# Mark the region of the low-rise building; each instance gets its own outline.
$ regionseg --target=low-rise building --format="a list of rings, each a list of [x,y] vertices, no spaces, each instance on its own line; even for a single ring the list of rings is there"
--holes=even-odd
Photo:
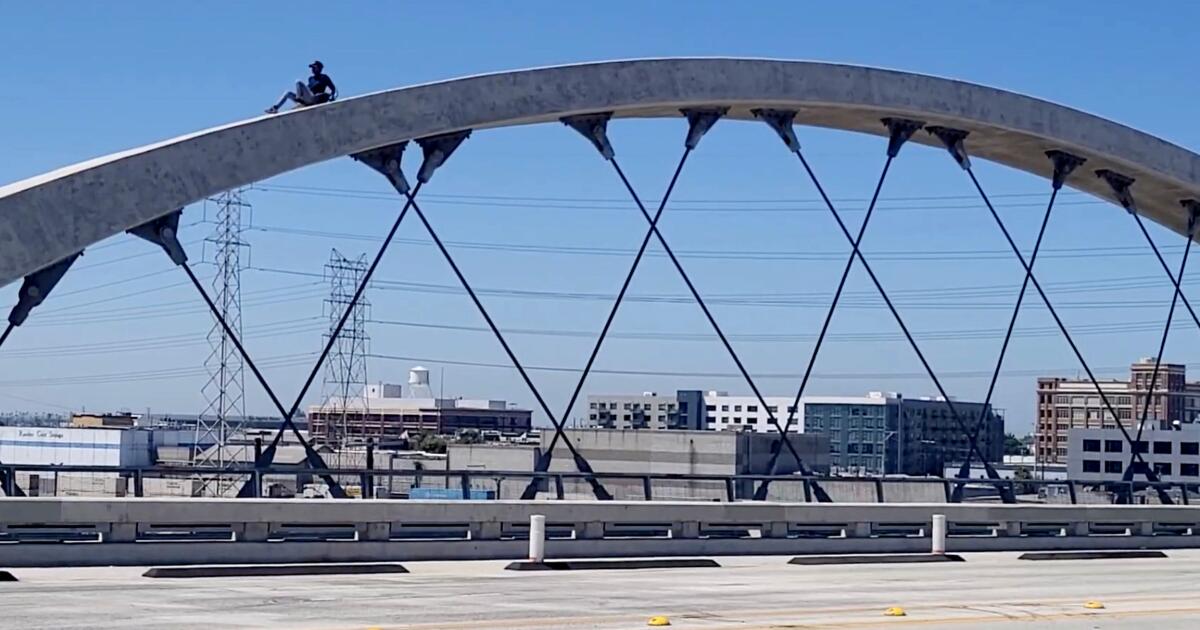
[[[835,471],[856,474],[940,475],[947,464],[965,461],[970,450],[970,432],[978,431],[977,445],[988,462],[1001,462],[1003,455],[1004,429],[1003,417],[994,409],[986,411],[982,403],[936,398],[906,398],[898,393],[871,392],[862,397],[806,397],[802,400],[805,433],[826,434],[830,439],[831,461]]]
[[[1187,382],[1185,364],[1161,363],[1158,376],[1154,379],[1155,357],[1145,357],[1131,364],[1129,380],[1108,379],[1099,381],[1100,391],[1090,379],[1051,377],[1038,378],[1036,395],[1037,411],[1035,454],[1040,461],[1048,463],[1066,463],[1070,455],[1069,431],[1078,428],[1117,429],[1118,422],[1127,427],[1139,422],[1150,395],[1150,380],[1155,380],[1154,394],[1146,418],[1161,427],[1171,427],[1174,423],[1191,424],[1200,416],[1200,382]],[[1105,405],[1106,398],[1112,412]]]
[[[337,444],[362,441],[369,437],[379,440],[395,439],[407,434],[430,432],[445,435],[452,435],[468,429],[479,431],[494,431],[506,436],[519,436],[532,430],[532,410],[518,408],[503,400],[480,400],[430,397],[428,385],[410,385],[425,378],[423,369],[414,368],[409,388],[421,397],[405,396],[403,386],[385,383],[365,385],[362,395],[346,400],[331,396],[324,404],[310,407],[307,413],[310,434],[321,441]]]
[[[661,395],[655,392],[645,392],[640,395],[617,394],[588,396],[588,421],[595,427],[613,429],[630,429],[729,430],[767,432],[776,431],[769,420],[773,414],[781,425],[786,424],[787,415],[792,409],[793,400],[785,397],[766,397],[766,406],[755,396],[732,396],[725,392],[692,390],[680,390],[674,395]],[[802,432],[803,418],[798,413],[790,431]]]
[[[1104,482],[1121,481],[1129,468],[1134,448],[1140,452],[1146,464],[1162,481],[1200,483],[1200,425],[1189,423],[1180,425],[1176,428],[1164,428],[1156,422],[1147,422],[1140,438],[1132,449],[1119,428],[1075,428],[1069,430],[1067,466],[1069,478],[1075,480]],[[1132,464],[1134,479],[1144,480],[1146,470],[1140,461]],[[1132,437],[1136,437],[1136,427],[1126,427]]]
[[[754,432],[714,431],[661,431],[598,429],[567,429],[564,434],[597,473],[720,475],[744,475],[769,474],[773,436]],[[446,463],[448,470],[529,471],[553,439],[554,431],[544,431],[538,447],[509,444],[485,445],[448,445]],[[652,490],[658,498],[703,499],[724,497],[726,490],[723,479],[707,480],[656,480]],[[793,443],[808,469],[817,474],[829,473],[829,449],[827,437],[816,435],[793,435]],[[638,499],[645,495],[641,479],[610,479],[601,479],[605,487],[618,498]],[[550,472],[576,472],[575,462],[561,439],[556,446]],[[500,482],[499,498],[518,497],[530,479],[517,477]],[[794,457],[785,449],[779,459],[775,474],[788,475],[800,469]],[[584,482],[568,479],[564,484],[566,494],[590,497],[590,489]],[[747,481],[738,483],[735,489],[738,496],[749,497],[753,492],[753,483]],[[496,482],[479,481],[479,489],[496,490]]]

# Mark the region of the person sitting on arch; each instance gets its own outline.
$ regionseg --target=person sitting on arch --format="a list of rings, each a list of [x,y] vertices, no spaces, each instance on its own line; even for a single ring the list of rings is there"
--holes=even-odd
[[[272,114],[277,113],[282,106],[289,100],[293,101],[297,108],[335,101],[338,91],[329,76],[323,73],[323,62],[315,61],[308,65],[312,72],[306,83],[301,81],[296,82],[295,91],[285,93],[276,104],[268,108],[265,113]]]

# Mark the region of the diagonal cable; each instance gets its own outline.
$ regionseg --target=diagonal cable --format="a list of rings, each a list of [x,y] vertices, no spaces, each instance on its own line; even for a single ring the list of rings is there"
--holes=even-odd
[[[774,412],[770,408],[757,385],[749,373],[735,350],[672,249],[646,209],[644,204],[619,165],[618,161],[614,157],[609,160],[633,200],[647,221],[651,225],[651,229],[688,288],[696,302],[711,325],[760,404],[767,411],[769,423],[778,430],[782,428]],[[784,443],[796,460],[802,474],[809,475],[809,471],[803,462],[802,458],[786,434],[781,433]],[[823,501],[829,499],[819,487],[814,487],[818,495],[825,495]]]
[[[284,415],[284,426],[280,427],[269,446],[262,452],[262,460],[255,464],[260,467],[269,466],[273,461],[286,427],[290,427],[294,434],[304,442],[295,426],[293,419],[298,408],[325,360],[365,290],[400,226],[408,211],[415,203],[414,199],[424,182],[419,182],[412,192],[390,229],[366,273],[360,281],[352,298],[326,342],[324,347],[290,409],[284,410],[276,397],[272,395],[273,400]],[[239,497],[252,494],[251,481],[242,487]],[[248,363],[253,365],[239,343],[238,348]],[[331,492],[341,492],[340,486],[336,484],[330,485]],[[216,314],[216,308],[209,299],[210,306]],[[306,445],[306,453],[312,450]],[[199,289],[198,281],[193,278]],[[321,459],[316,453],[316,460]],[[235,340],[236,336],[230,335]]]
[[[1140,444],[1152,401],[1157,406],[1154,393],[1159,376],[1163,355],[1177,304],[1182,294],[1174,275],[1170,275],[1175,286],[1168,314],[1161,337],[1152,372],[1136,435],[1135,441]],[[1187,240],[1180,264],[1178,278],[1183,278],[1191,248],[1194,240],[1195,224],[1195,216],[1191,215],[1189,219]],[[1133,465],[1134,461],[1132,455],[1124,476],[1127,481],[1132,479]],[[1156,245],[1151,240],[1151,246],[1158,252]],[[1139,217],[1138,224],[1142,224]]]
[[[693,149],[686,146],[652,220],[651,228],[647,230],[602,328],[596,340],[585,366],[562,415],[563,423],[568,418],[579,396],[628,289],[654,233],[653,227],[657,225],[672,194],[681,173]],[[548,470],[556,446],[560,438],[566,439],[561,424],[555,426],[555,433],[549,445],[535,466],[535,472],[544,472]],[[522,497],[524,499],[532,499],[536,494],[537,481],[536,477],[530,483]]]
[[[1158,261],[1176,289],[1176,294],[1183,303],[1197,327],[1200,331],[1200,319],[1197,315],[1186,295],[1182,294],[1181,284],[1183,279],[1181,274],[1178,278],[1171,271],[1164,258],[1160,250],[1149,233],[1145,225],[1138,212],[1135,211],[1130,213],[1134,218],[1141,232],[1151,247]]]
[[[316,469],[324,469],[328,466],[311,445],[298,430],[291,415],[285,410],[281,402],[241,342],[239,336],[235,334],[189,265],[185,261],[181,266],[237,350],[258,381],[270,398],[282,417],[282,424],[276,437],[276,443],[286,429],[290,429],[303,448],[310,467]],[[322,475],[322,479],[327,483],[332,492],[340,492],[340,487],[330,475]],[[253,494],[254,479],[250,479],[239,492],[240,497],[244,491],[248,497]],[[217,448],[222,448],[218,443]]]
[[[1132,437],[1120,419],[1109,399],[1099,384],[1098,380],[1062,321],[1030,267],[975,175],[972,169],[968,168],[966,170],[975,187],[1019,261],[1029,275],[1030,280],[1083,368],[1096,389],[1106,409],[1113,418],[1128,443],[1136,450]],[[1173,504],[1168,495],[1161,487],[1155,486],[1160,498],[1164,504]],[[1157,476],[1152,470],[1146,469],[1147,478],[1156,483],[1158,481]],[[1145,466],[1145,461],[1141,454],[1135,452],[1135,456]]]
[[[855,247],[853,252],[866,272],[924,368],[947,405],[952,417],[964,435],[968,434],[968,429],[949,395],[894,305],[871,267],[859,249]],[[854,246],[854,238],[802,152],[797,148],[794,152],[849,243]],[[990,467],[985,456],[980,452],[977,444],[971,444],[970,448]],[[987,417],[981,417],[979,422],[984,422]]]
[[[409,201],[421,222],[464,289],[467,293],[537,401],[540,407],[557,429],[561,430],[562,422],[556,418],[537,387],[501,332],[455,261],[415,200],[410,196]],[[566,439],[565,443],[582,472],[590,474],[586,479],[598,500],[611,500],[612,496],[595,477],[590,475],[591,467],[570,441]]]
[[[1024,276],[996,362],[982,406],[986,415],[991,410],[990,406],[1002,367],[1029,283],[1032,276],[1032,269],[1039,253],[1053,208],[1060,188],[1055,186],[1049,199],[1029,261],[1030,265]],[[972,453],[969,452],[966,460],[960,468],[958,477],[964,479],[969,477]],[[960,483],[955,485],[951,502],[960,502],[965,483]],[[972,443],[977,443],[983,424],[979,422],[969,436]]]
[[[815,364],[853,266],[855,256],[852,252],[848,257],[830,305],[817,338],[793,402],[788,411],[787,420],[782,431],[785,435],[793,426],[803,394],[811,377]],[[859,247],[878,201],[881,190],[894,159],[893,155],[888,155],[876,185],[870,202],[853,244],[855,250]],[[776,468],[782,449],[782,441],[775,441],[771,448],[771,457],[766,468],[772,475],[776,473]],[[765,479],[756,491],[755,500],[766,500],[770,481]]]

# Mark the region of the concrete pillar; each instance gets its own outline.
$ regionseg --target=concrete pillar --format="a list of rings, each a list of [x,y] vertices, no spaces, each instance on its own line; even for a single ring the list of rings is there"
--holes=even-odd
[[[579,523],[575,525],[576,538],[589,540],[596,539],[600,539],[604,537],[604,523],[597,521]]]
[[[137,535],[137,524],[125,523],[114,523],[109,526],[109,530],[104,537],[104,542],[123,543],[131,543],[136,541]]]
[[[764,537],[779,539],[783,538],[787,538],[789,530],[789,523],[785,521],[774,522],[766,523],[763,528]]]
[[[545,515],[536,514],[530,516],[529,541],[529,551],[528,558],[530,562],[540,563],[545,561]]]
[[[270,523],[252,522],[243,524],[242,528],[242,532],[239,540],[247,542],[267,542],[270,530]]]
[[[1153,536],[1154,532],[1154,525],[1153,521],[1146,521],[1138,523],[1137,531],[1138,535],[1143,536]]]
[[[386,541],[390,540],[391,526],[390,522],[373,522],[369,523],[362,523],[356,524],[356,530],[358,541]]]
[[[499,540],[502,535],[502,524],[498,522],[479,522],[470,524],[470,536],[471,540]]]
[[[671,537],[674,539],[694,539],[699,538],[700,532],[700,523],[696,521],[685,521],[681,522],[673,522],[671,529]]]
[[[931,554],[944,555],[946,550],[946,544],[947,524],[945,515],[939,514],[932,515],[931,536]]]
[[[869,538],[872,533],[872,523],[868,522],[859,522],[855,523],[849,523],[846,528],[845,531],[847,537],[858,538]]]
[[[1022,535],[1022,525],[1019,521],[1000,522],[997,529],[997,534],[1002,536],[1016,537]]]
[[[1090,527],[1088,522],[1084,521],[1085,522],[1076,522],[1070,523],[1067,531],[1069,536],[1088,536],[1090,532]]]

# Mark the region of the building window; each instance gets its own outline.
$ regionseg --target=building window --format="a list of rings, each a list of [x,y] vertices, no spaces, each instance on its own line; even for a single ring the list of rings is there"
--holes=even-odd
[[[755,405],[748,405],[746,411],[752,413],[757,413],[758,409],[759,408]]]
[[[1123,453],[1123,446],[1124,442],[1120,440],[1104,440],[1104,451],[1108,453]]]
[[[730,411],[729,410],[729,406],[727,405],[722,405],[721,407],[721,411],[726,412]]]
[[[778,407],[774,405],[772,405],[767,407],[767,410],[772,413],[777,413],[778,411]]]
[[[624,410],[631,410],[632,406],[631,403],[624,403],[624,407],[623,405]]]
[[[748,424],[757,425],[759,420],[755,417],[751,417],[746,419]]]
[[[740,424],[742,423],[742,419],[739,417],[735,417],[734,416],[733,421],[736,424]]]
[[[1101,441],[1097,439],[1083,439],[1083,451],[1088,452],[1100,452],[1101,448]]]
[[[1180,453],[1183,455],[1200,455],[1200,443],[1194,442],[1182,442],[1180,445]]]
[[[1158,475],[1167,476],[1172,475],[1172,464],[1168,462],[1154,462],[1153,466],[1155,471]]]
[[[1118,418],[1128,420],[1126,419],[1131,419],[1131,409],[1127,408],[1121,408],[1117,410],[1118,412]]]
[[[1172,443],[1164,441],[1155,441],[1153,445],[1153,450],[1154,454],[1165,454],[1167,455],[1172,454]]]
[[[796,413],[797,410],[795,406],[788,406],[787,411],[789,413]]]
[[[1099,473],[1101,469],[1100,462],[1099,460],[1085,460],[1082,462],[1083,466],[1083,472],[1088,473]]]
[[[1149,446],[1148,442],[1144,441],[1138,441],[1134,443],[1133,453],[1140,453],[1144,454],[1149,452]]]
[[[1058,448],[1057,451],[1057,455],[1061,457],[1063,457],[1067,456],[1067,449],[1065,448]]]
[[[1180,475],[1186,477],[1200,477],[1200,464],[1190,463],[1182,463],[1180,466]]]
[[[733,411],[736,412],[741,412],[742,410],[742,406],[740,405],[735,405]]]
[[[714,405],[707,405],[706,407],[706,411],[709,412],[716,412],[716,406]]]
[[[597,403],[595,402],[591,402],[590,405],[589,405],[591,409],[596,409],[597,407]]]
[[[1104,462],[1104,472],[1111,474],[1120,474],[1122,471],[1122,463],[1119,461],[1114,461],[1110,460]]]

